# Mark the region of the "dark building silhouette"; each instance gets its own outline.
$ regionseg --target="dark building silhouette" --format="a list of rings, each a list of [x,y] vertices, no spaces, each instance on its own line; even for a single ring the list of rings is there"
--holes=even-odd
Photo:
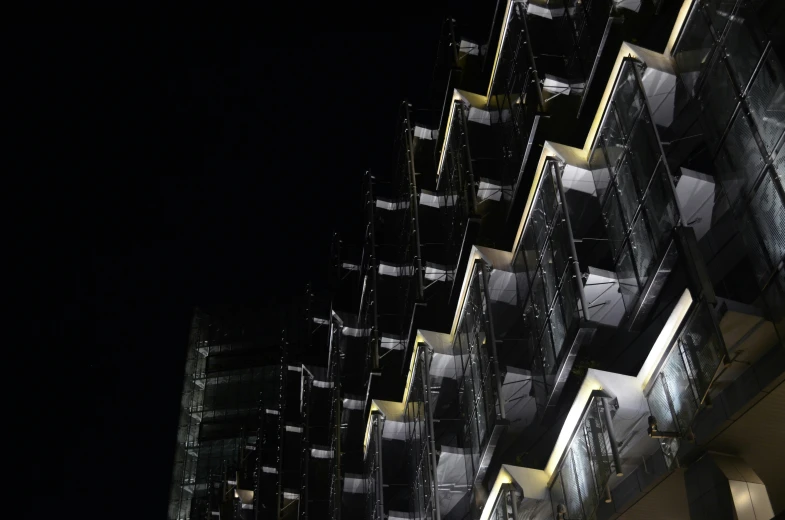
[[[365,234],[352,245],[335,236],[331,258],[329,310],[303,312],[297,341],[278,340],[276,349],[254,348],[216,333],[212,319],[196,314],[189,353],[169,518],[273,518],[460,519],[769,518],[785,509],[783,468],[785,349],[785,72],[782,67],[785,3],[775,0],[511,0],[494,5],[474,23],[445,21],[427,106],[400,105],[395,158],[389,172],[366,172],[363,184]]]

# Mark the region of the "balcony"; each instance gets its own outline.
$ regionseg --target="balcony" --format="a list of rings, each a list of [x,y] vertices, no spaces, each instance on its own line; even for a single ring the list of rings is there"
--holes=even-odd
[[[681,219],[672,179],[641,80],[638,61],[625,57],[615,81],[613,93],[605,111],[589,161],[616,272],[618,277],[630,330],[640,330],[678,256],[672,232]]]
[[[522,309],[522,316],[513,327],[520,337],[519,342],[530,358],[534,390],[538,406],[542,413],[555,406],[579,349],[592,340],[597,326],[591,322],[591,310],[587,302],[574,243],[573,231],[567,206],[567,197],[562,180],[564,169],[555,159],[546,159],[542,174],[533,188],[533,198],[513,260],[518,296],[518,308]]]
[[[407,441],[412,487],[410,511],[419,517],[435,514],[437,518],[468,513],[470,491],[475,484],[482,481],[499,440],[507,427],[507,411],[520,409],[512,398],[507,408],[500,396],[507,395],[502,390],[503,379],[519,385],[523,383],[512,370],[501,375],[498,365],[488,289],[488,270],[484,261],[476,259],[471,262],[463,293],[463,304],[455,317],[452,334],[440,334],[427,331],[419,331],[416,352],[412,362],[405,399]]]

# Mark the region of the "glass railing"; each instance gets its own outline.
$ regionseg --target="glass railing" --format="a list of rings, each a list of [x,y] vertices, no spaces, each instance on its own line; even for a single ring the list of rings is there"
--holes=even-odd
[[[333,319],[331,319],[330,360],[328,368],[330,381],[334,383],[331,392],[331,409],[329,415],[330,449],[334,456],[330,458],[329,469],[330,486],[328,503],[329,515],[332,520],[339,520],[341,507],[341,472],[340,463],[341,441],[341,409],[340,350],[339,346],[340,334],[340,327],[336,326]]]
[[[503,484],[501,488],[492,512],[490,516],[490,520],[517,520],[518,518],[513,488],[512,484]]]
[[[371,426],[367,443],[365,458],[365,487],[366,509],[366,519],[371,520],[384,520],[383,501],[382,449],[381,442],[381,430],[383,426],[383,419],[380,414],[374,413],[371,419]]]
[[[586,519],[592,518],[600,501],[609,493],[607,486],[614,466],[609,427],[606,418],[611,416],[605,407],[609,405],[607,398],[594,397],[590,402],[583,418],[579,422],[573,438],[558,469],[555,473],[550,491],[554,514],[554,518]]]
[[[437,507],[436,484],[434,480],[435,470],[433,463],[435,456],[432,452],[430,441],[432,434],[430,428],[428,404],[426,400],[427,394],[423,377],[424,370],[423,365],[426,353],[422,352],[418,357],[413,368],[411,381],[405,410],[406,442],[410,483],[410,506],[409,510],[413,518],[433,518]]]
[[[503,416],[503,408],[499,403],[500,382],[491,321],[490,308],[486,294],[487,287],[485,265],[479,260],[472,267],[472,272],[463,307],[453,341],[453,351],[458,389],[458,396],[463,425],[463,446],[467,453],[466,462],[466,475],[473,479],[480,469],[480,458],[496,425]]]
[[[459,101],[455,101],[452,107],[451,125],[448,131],[447,141],[444,146],[443,155],[443,162],[439,176],[439,189],[438,196],[443,199],[440,204],[444,211],[446,255],[450,262],[456,263],[460,254],[460,249],[468,216],[476,211],[476,188],[472,165],[467,129],[466,113],[468,109]]]
[[[760,288],[764,289],[785,254],[785,236],[782,231],[785,218],[785,193],[783,189],[782,140],[785,117],[782,101],[785,72],[777,52],[776,33],[777,22],[759,11],[760,3],[740,2],[733,16],[727,16],[727,7],[717,2],[695,2],[673,54],[679,76],[701,108],[702,131],[714,164],[717,178],[737,220]]]
[[[618,76],[614,93],[609,103],[593,149],[590,156],[590,164],[615,265],[624,305],[628,315],[633,312],[650,279],[657,271],[672,240],[672,230],[679,223],[680,217],[668,166],[661,153],[661,146],[636,69],[639,65],[631,59],[625,59]]]
[[[567,209],[560,195],[558,186],[561,167],[555,160],[548,159],[538,185],[513,263],[518,286],[519,305],[523,310],[522,340],[531,357],[533,381],[538,406],[544,407],[556,385],[557,373],[566,356],[564,347],[568,339],[574,337],[579,325],[582,308],[580,301],[582,292],[581,280],[576,274],[572,249],[572,238],[567,219]]]
[[[702,300],[692,312],[686,325],[677,338],[647,394],[647,399],[651,415],[649,432],[651,436],[660,439],[663,451],[669,464],[673,462],[679,447],[679,439],[692,438],[691,427],[695,417],[701,406],[706,402],[712,381],[724,358],[725,350],[722,338],[718,332],[716,321],[707,303]]]

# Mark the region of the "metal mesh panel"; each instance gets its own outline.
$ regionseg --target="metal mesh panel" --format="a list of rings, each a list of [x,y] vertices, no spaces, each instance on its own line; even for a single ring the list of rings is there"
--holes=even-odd
[[[681,357],[681,351],[678,347],[674,347],[663,367],[661,378],[673,407],[679,429],[682,434],[686,434],[693,418],[698,409],[698,405],[694,391],[690,383],[690,376]]]
[[[679,341],[686,367],[688,368],[695,388],[696,397],[701,400],[708,389],[714,375],[722,359],[722,350],[713,322],[713,318],[705,302],[699,306],[690,322],[681,335]]]
[[[667,390],[663,376],[660,374],[653,385],[647,397],[650,413],[658,422],[658,428],[663,431],[678,431],[679,427],[676,418],[672,413]]]
[[[575,439],[571,445],[571,453],[573,465],[573,469],[576,474],[577,483],[579,487],[583,510],[586,517],[590,516],[598,504],[597,487],[594,476],[594,471],[593,462],[589,454],[585,431],[582,427],[576,434]]]
[[[749,90],[747,97],[751,113],[765,146],[769,152],[773,151],[775,146],[785,127],[785,114],[782,107],[783,103],[785,79],[785,73],[775,53],[770,52]]]
[[[571,450],[567,455],[564,463],[560,472],[563,488],[568,515],[569,519],[580,519],[584,518],[584,514],[582,504],[582,498],[579,480],[575,469]]]

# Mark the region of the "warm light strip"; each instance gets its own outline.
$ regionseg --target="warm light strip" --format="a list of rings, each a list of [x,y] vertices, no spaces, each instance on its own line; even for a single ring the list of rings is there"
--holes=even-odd
[[[684,0],[679,12],[672,31],[665,49],[664,55],[670,57],[672,56],[672,51],[681,33],[684,24],[688,15],[691,10],[694,0]]]
[[[502,30],[499,41],[497,45],[496,53],[488,88],[487,97],[490,100],[494,81],[497,70],[502,48],[509,24],[509,19],[512,12],[511,5],[512,7],[513,0],[508,0],[507,2]]]
[[[693,300],[689,289],[685,289],[657,338],[641,368],[637,376],[637,380],[645,394],[645,392],[653,376],[657,374],[662,363],[668,353],[676,335],[681,325],[692,306]]]
[[[410,364],[403,396],[402,403],[406,407],[408,404],[408,395],[410,391],[412,377],[420,343],[425,341],[421,334],[418,331],[414,342]]]
[[[369,441],[371,428],[371,423],[373,416],[374,411],[380,411],[380,409],[376,403],[372,400],[371,406],[368,418],[364,440],[363,445],[363,452],[365,456],[367,453],[367,446]]]
[[[479,520],[489,520],[490,516],[493,512],[496,501],[503,485],[507,484],[511,484],[513,480],[510,474],[502,467],[497,475],[496,479],[489,495],[486,501]]]
[[[590,369],[585,377],[568,413],[558,437],[553,450],[545,468],[545,472],[550,480],[561,461],[563,456],[567,449],[588,402],[592,394],[596,390],[602,390],[602,384],[593,375],[594,371]]]
[[[451,103],[451,107],[446,125],[446,133],[442,145],[439,162],[437,169],[437,181],[441,174],[445,157],[445,151],[450,137],[452,120],[455,107],[455,102],[457,95],[454,91]]]

